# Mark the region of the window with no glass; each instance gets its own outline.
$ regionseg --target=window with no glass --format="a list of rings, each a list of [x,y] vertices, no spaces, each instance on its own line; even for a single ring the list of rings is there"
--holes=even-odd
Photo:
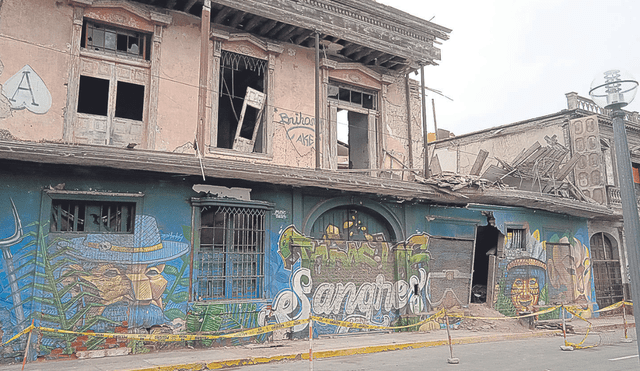
[[[375,162],[371,148],[374,144],[372,140],[373,123],[371,121],[371,113],[377,108],[377,93],[346,85],[338,84],[331,84],[328,88],[328,98],[335,103],[337,132],[337,169],[370,169]]]
[[[83,31],[81,42],[81,47],[91,50],[122,56],[144,59],[149,61],[150,49],[150,42],[149,44],[150,35],[125,29],[103,24],[88,20],[84,20]]]
[[[263,266],[266,210],[259,208],[211,205],[202,207],[200,218],[200,246],[197,256],[197,275],[194,275],[194,295],[196,300],[261,298],[264,278]]]
[[[220,63],[220,77],[218,115],[218,128],[217,147],[234,149],[245,152],[264,152],[263,133],[264,129],[263,114],[266,97],[265,90],[267,61],[227,51],[222,51]]]
[[[128,202],[88,201],[83,200],[53,199],[51,207],[50,232],[89,232],[112,233],[133,233],[133,222],[135,218],[136,202]]]
[[[116,94],[114,117],[142,121],[143,117],[144,97],[145,86],[121,81],[117,81],[115,92],[110,91],[110,80],[86,76],[81,76],[80,81],[78,101],[78,112],[102,116],[107,116],[109,111],[108,104],[110,94]]]

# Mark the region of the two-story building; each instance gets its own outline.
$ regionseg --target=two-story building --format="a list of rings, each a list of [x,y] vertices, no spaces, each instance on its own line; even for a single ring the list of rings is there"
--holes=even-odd
[[[35,321],[36,326],[81,332],[184,333],[220,333],[317,316],[382,325],[396,324],[401,315],[421,315],[440,307],[468,305],[472,298],[473,271],[498,272],[482,259],[494,247],[513,256],[506,266],[513,280],[485,280],[485,285],[501,287],[502,296],[492,295],[512,314],[550,303],[555,294],[572,289],[584,304],[595,301],[589,254],[588,221],[617,217],[606,205],[528,190],[510,189],[476,179],[431,184],[422,180],[425,149],[420,111],[420,86],[408,76],[422,67],[431,68],[441,58],[437,45],[448,39],[449,29],[373,1],[334,0],[172,0],[150,1],[103,0],[21,1],[0,1],[0,250],[0,339],[5,342]],[[45,332],[34,345],[35,354],[52,358],[113,347],[129,352],[145,351],[143,341],[114,342],[101,337]],[[251,340],[306,336],[305,324],[255,337]],[[2,348],[5,361],[21,356],[27,343],[24,336]],[[346,327],[315,325],[315,334],[346,332]],[[570,268],[580,273],[580,283],[564,282]],[[582,260],[563,260],[567,249]],[[560,272],[557,280],[545,272]]]

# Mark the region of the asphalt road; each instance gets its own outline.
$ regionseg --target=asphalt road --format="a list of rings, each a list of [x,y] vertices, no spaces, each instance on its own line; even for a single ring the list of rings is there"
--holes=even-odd
[[[448,364],[447,360],[450,356],[448,347],[436,347],[341,357],[314,360],[314,371],[353,371],[376,370],[394,371],[409,370],[438,370],[457,371],[480,370],[564,371],[579,370],[617,371],[640,370],[640,364],[636,342],[615,344],[571,351],[562,351],[559,346],[564,344],[561,337],[460,345],[454,345],[454,357],[458,358],[460,363],[456,365]],[[291,370],[301,371],[310,369],[308,360],[239,367],[244,371]],[[582,338],[574,338],[569,341],[579,342]]]

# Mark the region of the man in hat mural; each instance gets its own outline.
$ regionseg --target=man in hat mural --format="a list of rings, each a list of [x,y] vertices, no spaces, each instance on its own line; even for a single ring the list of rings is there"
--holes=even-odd
[[[82,262],[72,267],[85,273],[79,277],[97,288],[100,306],[93,313],[117,322],[128,321],[128,326],[139,327],[148,327],[166,322],[163,312],[163,304],[162,297],[168,282],[162,275],[167,262],[186,254],[189,250],[189,244],[184,242],[162,240],[154,217],[147,215],[135,215],[134,234],[91,234],[58,243],[71,247],[68,253]]]

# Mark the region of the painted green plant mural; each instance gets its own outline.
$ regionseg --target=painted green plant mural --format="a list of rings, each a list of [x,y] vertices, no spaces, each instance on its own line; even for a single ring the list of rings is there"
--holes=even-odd
[[[35,267],[33,271],[25,269],[25,273],[17,279],[26,279],[29,274],[34,277],[31,282],[23,286],[23,290],[32,290],[32,295],[23,301],[26,303],[31,302],[36,303],[35,308],[30,317],[39,321],[40,326],[84,332],[100,322],[116,325],[121,324],[100,315],[92,313],[95,309],[105,306],[99,302],[100,297],[97,287],[91,283],[82,279],[87,273],[80,269],[68,255],[70,248],[68,244],[62,243],[64,239],[57,237],[50,239],[46,229],[36,222],[37,232],[33,231],[24,236],[33,237],[22,249],[32,251],[24,255],[28,257],[17,270],[21,271],[32,263]],[[46,353],[57,347],[62,346],[66,355],[74,352],[71,344],[75,339],[76,335],[52,333],[43,333],[43,339],[40,350]]]
[[[189,333],[217,334],[258,327],[258,307],[256,303],[240,304],[217,304],[195,303],[187,316],[186,325]],[[236,346],[242,342],[242,338],[231,338],[230,340]],[[208,347],[213,344],[213,340],[203,340],[201,345]],[[267,334],[256,336],[256,340],[260,342],[266,340]]]

